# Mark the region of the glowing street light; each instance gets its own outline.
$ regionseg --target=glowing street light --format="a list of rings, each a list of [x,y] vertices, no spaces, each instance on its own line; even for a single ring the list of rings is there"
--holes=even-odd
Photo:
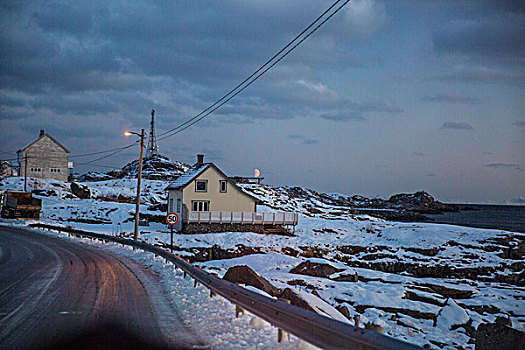
[[[136,206],[135,221],[134,240],[138,240],[139,228],[139,213],[140,205],[141,183],[142,168],[143,150],[144,146],[145,130],[141,129],[141,135],[135,132],[125,131],[124,134],[126,136],[136,135],[141,138],[139,158],[139,165],[137,181],[137,187]]]

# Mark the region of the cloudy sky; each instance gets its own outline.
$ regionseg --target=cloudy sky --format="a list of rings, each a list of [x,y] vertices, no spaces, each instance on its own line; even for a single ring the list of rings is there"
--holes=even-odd
[[[323,191],[382,197],[401,192],[427,190],[440,200],[460,202],[508,202],[525,196],[525,10],[523,1],[400,1],[354,0],[268,73],[225,106],[200,123],[158,144],[163,155],[192,164],[199,152],[230,175],[252,175],[255,168],[259,168],[267,183],[278,185],[300,185]],[[79,165],[97,158],[74,156],[129,145],[122,131],[148,129],[151,108],[156,110],[157,130],[160,134],[202,111],[254,71],[331,5],[332,1],[114,1],[79,0],[73,1],[0,1],[0,158],[5,159],[36,138],[43,128],[69,148],[78,172],[120,167],[138,156],[138,146],[88,165]]]

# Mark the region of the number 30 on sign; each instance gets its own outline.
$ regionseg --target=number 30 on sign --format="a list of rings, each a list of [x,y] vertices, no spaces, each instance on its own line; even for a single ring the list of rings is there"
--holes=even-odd
[[[172,225],[178,224],[177,223],[179,219],[177,214],[175,213],[168,213],[166,217],[166,220],[167,224]]]

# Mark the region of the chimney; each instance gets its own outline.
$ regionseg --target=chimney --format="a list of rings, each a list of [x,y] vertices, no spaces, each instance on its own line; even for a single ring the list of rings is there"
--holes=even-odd
[[[40,130],[39,137],[40,137],[44,136],[45,132],[44,130]]]
[[[197,161],[196,166],[200,166],[204,164],[204,155],[202,154],[197,154]]]

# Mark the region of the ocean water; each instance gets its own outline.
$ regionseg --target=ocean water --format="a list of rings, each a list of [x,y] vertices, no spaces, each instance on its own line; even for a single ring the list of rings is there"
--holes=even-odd
[[[425,215],[433,220],[430,222],[450,224],[481,228],[500,229],[517,232],[525,233],[525,206],[501,205],[485,205],[463,204],[459,204],[461,209],[470,208],[474,210],[465,210],[455,213],[447,213],[440,215]]]

